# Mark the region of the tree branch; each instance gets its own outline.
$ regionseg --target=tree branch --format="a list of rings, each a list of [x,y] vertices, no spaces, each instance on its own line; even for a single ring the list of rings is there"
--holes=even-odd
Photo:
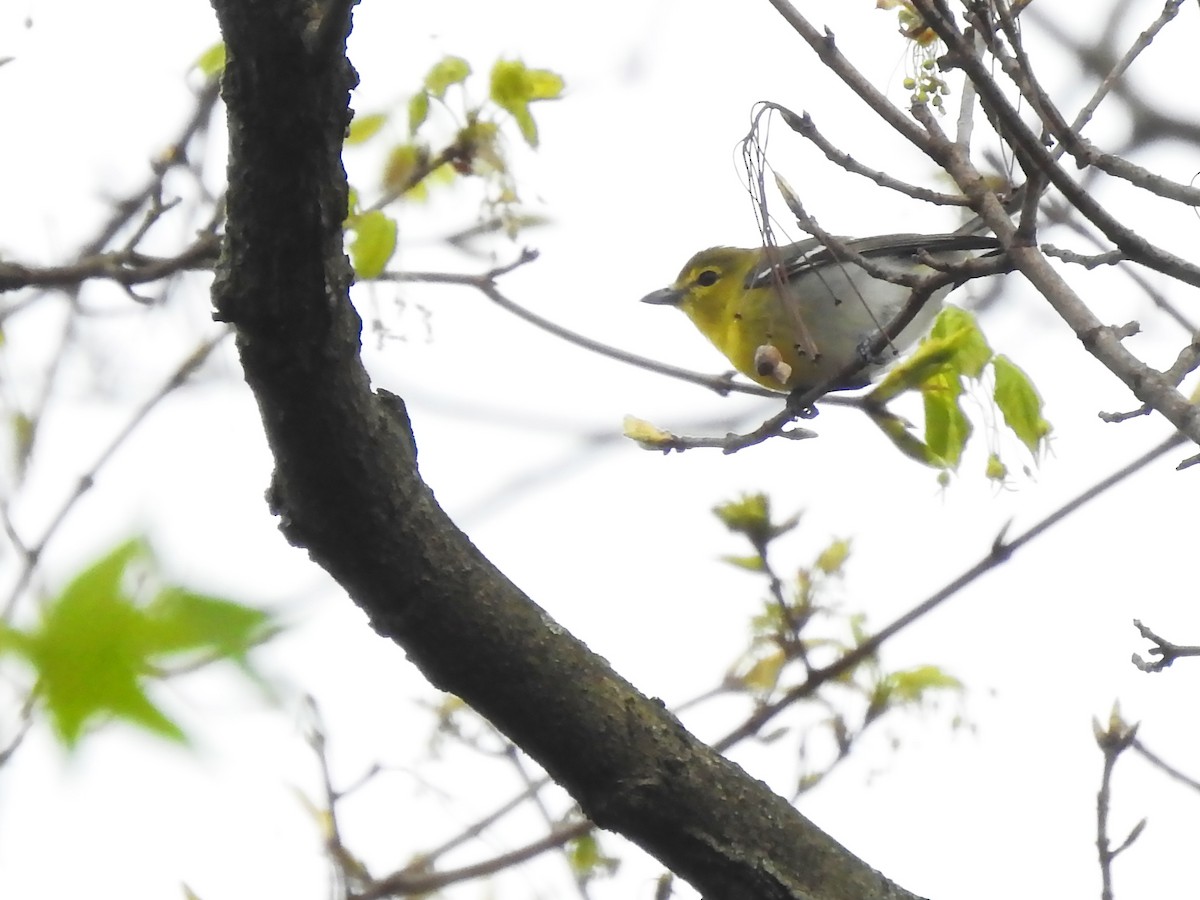
[[[402,400],[373,390],[359,355],[361,323],[348,298],[351,275],[341,244],[348,189],[340,157],[354,72],[343,56],[349,21],[342,23],[337,51],[315,66],[305,41],[305,3],[213,0],[228,50],[224,87],[230,134],[228,225],[213,290],[217,317],[233,324],[247,382],[255,393],[276,465],[269,497],[285,534],[338,580],[380,633],[398,642],[434,685],[463,697],[534,758],[576,798],[596,824],[624,834],[692,883],[709,900],[893,900],[911,896],[862,863],[759,782],[692,736],[659,702],[640,694],[505,578],[449,520],[417,473],[415,444]]]

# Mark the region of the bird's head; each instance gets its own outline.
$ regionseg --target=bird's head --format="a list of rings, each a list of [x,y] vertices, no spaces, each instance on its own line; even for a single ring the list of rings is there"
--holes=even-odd
[[[699,252],[687,262],[672,285],[653,292],[642,298],[645,303],[678,307],[704,331],[707,324],[726,319],[726,309],[741,298],[746,277],[759,258],[754,251],[729,247],[716,247]]]

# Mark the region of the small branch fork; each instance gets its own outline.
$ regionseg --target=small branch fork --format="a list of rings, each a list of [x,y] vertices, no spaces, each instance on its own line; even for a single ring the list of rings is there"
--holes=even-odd
[[[1173,664],[1177,659],[1200,656],[1200,646],[1186,646],[1176,644],[1162,637],[1138,620],[1134,620],[1134,626],[1142,637],[1153,643],[1148,655],[1157,659],[1146,660],[1136,653],[1132,655],[1132,663],[1142,671],[1149,673],[1160,672]]]

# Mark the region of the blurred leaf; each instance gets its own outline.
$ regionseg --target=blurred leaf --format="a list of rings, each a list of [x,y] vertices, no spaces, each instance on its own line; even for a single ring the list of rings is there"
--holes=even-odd
[[[224,42],[219,42],[206,49],[197,59],[193,65],[207,78],[212,79],[222,73],[226,62],[226,48]]]
[[[855,646],[860,645],[867,640],[869,636],[866,630],[866,616],[862,613],[856,613],[847,618]]]
[[[804,774],[799,780],[797,784],[796,791],[797,796],[815,787],[823,781],[826,773],[822,772],[810,772]]]
[[[887,410],[868,407],[866,410],[869,418],[875,423],[901,452],[917,461],[934,468],[946,468],[946,462],[911,432],[909,422]]]
[[[464,175],[476,170],[476,162],[482,163],[484,168],[499,174],[507,172],[508,165],[501,150],[499,138],[500,132],[497,123],[474,119],[459,131],[456,141],[463,150],[455,164],[456,169]]]
[[[14,411],[12,415],[13,439],[16,467],[18,474],[24,474],[33,445],[35,433],[34,423],[24,412]]]
[[[409,135],[414,136],[427,119],[429,111],[429,94],[423,91],[410,98],[408,105]]]
[[[449,185],[458,177],[458,173],[456,169],[452,164],[444,163],[430,171],[419,187],[426,185]]]
[[[667,450],[674,444],[674,435],[644,420],[627,414],[623,421],[623,436],[635,441],[645,449],[656,450]]]
[[[27,656],[37,673],[40,696],[59,738],[69,749],[76,746],[88,721],[99,718],[123,719],[163,736],[182,741],[183,731],[148,699],[142,683],[150,668],[148,658],[154,648],[145,615],[133,602],[122,584],[129,564],[147,560],[150,552],[143,542],[136,540],[123,544],[79,575],[45,608],[41,624],[27,636]]]
[[[531,147],[539,145],[537,128],[529,109],[530,103],[559,97],[564,87],[563,78],[552,71],[539,69],[529,69],[520,60],[498,60],[491,71],[490,98],[499,106],[512,114],[524,138]]]
[[[850,550],[850,541],[843,539],[833,540],[821,553],[814,564],[818,570],[830,575],[839,573],[849,556]]]
[[[1042,416],[1042,405],[1041,398],[1024,372],[1006,357],[1001,355],[993,360],[995,379],[995,402],[1000,409],[1007,425],[1036,457],[1045,440],[1052,427]]]
[[[58,737],[68,749],[75,748],[89,725],[108,720],[123,720],[175,741],[186,739],[180,727],[151,702],[145,685],[183,652],[211,654],[209,661],[231,659],[249,671],[246,655],[250,647],[272,635],[275,630],[267,614],[224,599],[196,594],[176,586],[158,586],[155,562],[144,540],[126,541],[74,578],[58,596],[45,603],[40,622],[27,632],[10,629],[0,631],[0,649],[19,652],[36,673],[38,697]],[[155,591],[147,603],[139,601],[139,594]]]
[[[205,651],[244,664],[249,651],[273,633],[272,617],[266,612],[225,599],[196,593],[177,586],[170,586],[163,589],[146,607],[146,613],[155,631],[155,645],[159,652]]]
[[[585,877],[589,875],[599,862],[600,858],[599,847],[593,833],[587,833],[569,842],[568,847],[568,856],[572,870],[577,875]]]
[[[595,832],[588,832],[568,842],[567,847],[568,859],[572,870],[576,876],[583,880],[611,874],[617,867],[620,861],[603,853]]]
[[[940,668],[932,665],[923,665],[911,669],[894,672],[887,675],[885,681],[889,695],[897,701],[908,703],[917,702],[923,699],[928,692],[935,690],[962,690],[963,686],[960,680],[950,675]]]
[[[15,629],[0,621],[0,657],[7,652],[26,652],[28,645],[27,636],[25,632]]]
[[[713,512],[722,523],[732,532],[745,535],[757,546],[763,546],[771,539],[770,506],[769,497],[762,492],[743,496],[737,500],[725,502],[713,508]]]
[[[395,252],[397,241],[397,223],[380,210],[370,210],[356,218],[352,227],[355,235],[349,246],[350,259],[356,274],[360,279],[372,279],[378,277],[383,271]]]
[[[385,113],[376,113],[355,117],[351,122],[345,142],[346,145],[356,145],[364,143],[379,132],[388,120],[389,116]]]
[[[425,147],[411,143],[397,145],[391,150],[385,163],[383,181],[385,188],[396,193],[411,191],[421,180],[420,175],[429,162],[429,152]]]
[[[763,572],[765,568],[763,560],[761,556],[753,555],[749,556],[725,555],[720,557],[721,561],[725,562],[735,567],[749,571],[759,573]]]
[[[985,476],[990,480],[996,482],[1002,482],[1007,478],[1008,472],[1007,468],[995,453],[990,453],[985,468]]]
[[[426,76],[424,84],[426,91],[439,99],[443,99],[446,91],[450,86],[463,82],[471,73],[470,65],[466,60],[455,56],[446,56],[437,62]]]
[[[744,675],[740,679],[745,687],[757,693],[765,695],[774,690],[778,683],[783,667],[787,661],[786,654],[780,649],[776,648],[766,655],[756,658]]]

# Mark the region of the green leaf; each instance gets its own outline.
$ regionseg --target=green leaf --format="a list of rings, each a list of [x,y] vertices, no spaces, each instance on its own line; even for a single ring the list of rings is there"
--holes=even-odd
[[[435,64],[427,75],[424,84],[426,91],[439,99],[443,99],[446,91],[450,86],[463,82],[471,73],[470,65],[466,60],[455,56],[446,56]]]
[[[34,422],[28,415],[20,411],[14,411],[12,415],[13,449],[18,472],[24,473],[31,452],[36,431]]]
[[[864,613],[855,613],[848,617],[848,625],[850,629],[855,647],[859,646],[867,640],[869,636],[866,630],[867,619]]]
[[[816,568],[826,574],[831,575],[839,573],[850,554],[850,541],[843,539],[836,539],[829,544],[820,554],[814,564]]]
[[[745,534],[764,534],[769,530],[770,501],[768,496],[762,492],[757,494],[744,495],[738,500],[725,502],[713,508],[713,512],[722,523],[733,532]]]
[[[397,223],[380,210],[371,210],[357,217],[353,226],[355,235],[349,246],[350,259],[356,274],[361,279],[373,279],[380,275],[395,252],[397,241]]]
[[[939,313],[929,337],[936,340],[946,340],[955,351],[953,366],[956,371],[969,378],[978,378],[984,367],[992,357],[993,353],[984,336],[978,327],[975,317],[969,312],[958,307],[947,306]]]
[[[411,136],[415,136],[421,125],[426,121],[429,111],[429,94],[425,92],[420,92],[411,97],[408,104],[409,131]]]
[[[211,79],[223,73],[226,61],[226,48],[224,42],[219,42],[206,49],[197,59],[193,65],[207,78]]]
[[[571,841],[568,846],[568,855],[572,870],[576,875],[585,876],[589,875],[599,862],[600,858],[599,846],[593,833],[587,833]]]
[[[1006,466],[995,453],[990,453],[985,468],[985,477],[992,481],[999,483],[1003,483],[1008,475],[1008,470]]]
[[[799,779],[795,793],[797,796],[814,788],[822,782],[826,776],[827,772],[807,772]]]
[[[957,351],[953,338],[935,338],[931,336],[923,341],[911,355],[890,368],[883,378],[867,396],[872,404],[882,406],[903,392],[920,389],[927,380],[944,371],[954,362]]]
[[[567,849],[568,858],[571,868],[575,875],[584,880],[601,875],[611,874],[617,867],[620,861],[603,853],[596,835],[592,832],[588,832],[568,842]]]
[[[870,418],[902,453],[917,461],[934,468],[946,468],[948,463],[910,431],[910,424],[902,418],[886,410],[867,406],[865,410]]]
[[[764,561],[761,556],[753,555],[748,556],[730,555],[724,555],[720,557],[721,561],[725,562],[735,567],[748,571],[759,573],[765,571]]]
[[[670,448],[675,440],[675,436],[649,422],[627,414],[623,421],[623,435],[641,445],[644,449],[655,450],[665,450]]]
[[[1034,455],[1038,454],[1052,427],[1042,416],[1042,401],[1036,390],[1024,372],[1006,357],[1001,355],[993,360],[995,379],[994,399],[1008,426]]]
[[[345,145],[356,145],[364,143],[379,132],[388,120],[389,116],[385,113],[375,113],[361,116],[355,116],[350,125],[345,141]]]
[[[27,632],[0,626],[0,653],[17,652],[36,672],[37,697],[61,742],[69,749],[75,748],[91,724],[120,719],[176,741],[186,740],[182,729],[150,700],[145,689],[152,679],[163,676],[164,665],[185,655],[208,654],[198,661],[232,660],[262,685],[246,659],[249,648],[271,637],[277,630],[268,614],[225,599],[199,594],[174,585],[159,586],[155,562],[145,541],[133,540],[123,543],[75,577],[59,595],[46,603],[39,623]],[[147,602],[140,597],[156,590]]]
[[[767,543],[795,528],[799,520],[798,515],[777,523],[771,521],[769,497],[761,492],[744,496],[737,500],[720,504],[713,508],[713,512],[722,523],[732,532],[745,535],[756,548],[764,547]]]
[[[27,653],[28,645],[27,634],[0,621],[0,657],[9,652],[18,652]]]
[[[489,95],[494,102],[513,116],[526,142],[532,147],[536,147],[538,143],[537,127],[529,110],[530,103],[559,97],[564,87],[564,80],[553,71],[527,68],[520,60],[498,60],[492,69]]]
[[[184,741],[183,731],[151,702],[142,683],[149,670],[148,656],[153,649],[153,638],[143,612],[134,603],[123,585],[130,564],[149,561],[149,550],[141,540],[125,542],[75,578],[60,595],[48,604],[39,627],[26,637],[26,656],[37,672],[40,698],[61,741],[69,748],[76,747],[88,723],[99,718],[122,719],[171,739]]]
[[[747,689],[763,695],[770,694],[777,686],[784,666],[787,661],[787,657],[783,650],[776,648],[765,655],[755,659],[740,680]]]
[[[967,441],[972,433],[973,427],[957,401],[963,390],[959,378],[942,374],[930,379],[921,387],[924,404],[925,440],[928,449],[952,468],[957,466]]]
[[[930,665],[925,665],[890,673],[885,680],[889,697],[900,702],[917,702],[923,699],[926,694],[934,690],[949,690],[960,691],[963,687],[961,681],[938,667]]]
[[[145,610],[155,630],[155,645],[158,652],[166,653],[192,651],[203,651],[244,664],[249,651],[273,633],[272,617],[266,612],[226,599],[195,593],[181,587],[169,586],[161,590]]]
[[[395,146],[390,152],[384,166],[383,183],[386,189],[398,194],[410,194],[418,189],[428,174],[429,152],[425,146],[413,143],[406,143]]]

